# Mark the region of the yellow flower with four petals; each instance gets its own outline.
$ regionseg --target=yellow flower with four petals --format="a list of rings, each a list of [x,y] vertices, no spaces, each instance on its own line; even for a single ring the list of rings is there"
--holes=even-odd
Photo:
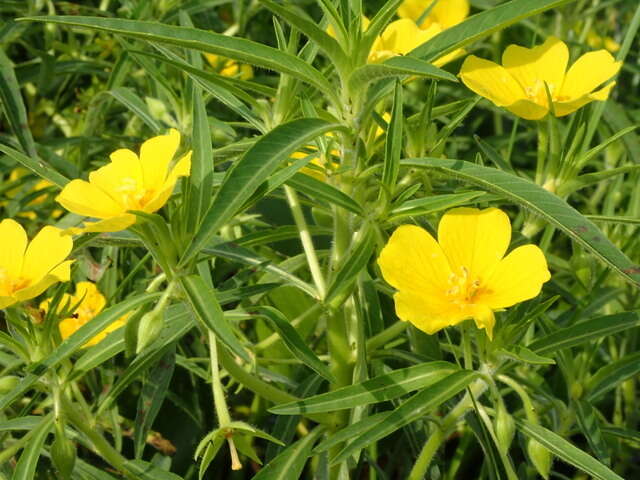
[[[404,225],[397,228],[382,251],[378,260],[384,279],[398,291],[394,296],[396,312],[399,318],[430,334],[468,319],[474,319],[477,327],[485,330],[491,339],[495,322],[494,312],[535,297],[540,293],[543,284],[551,278],[543,252],[535,245],[519,246],[505,256],[511,239],[511,227],[509,217],[500,209],[455,208],[444,214],[438,226],[438,242],[423,228],[412,225]]]
[[[69,280],[71,260],[65,260],[73,248],[73,243],[70,237],[62,235],[61,229],[50,226],[43,227],[29,243],[25,229],[20,224],[11,219],[5,219],[0,224],[0,237],[2,244],[0,251],[0,309],[5,308],[19,302],[33,298],[39,295],[56,282],[65,282]]]
[[[182,156],[171,169],[170,165],[180,143],[180,133],[172,128],[168,134],[154,137],[142,143],[139,156],[129,149],[118,149],[110,155],[110,163],[89,174],[89,182],[77,179],[68,183],[55,199],[68,210],[76,214],[99,219],[99,221],[86,223],[84,228],[71,230],[75,233],[84,232],[112,232],[125,229],[136,222],[136,216],[129,212],[134,210],[152,213],[160,209],[168,200],[179,177],[189,175],[191,163],[191,151]]]
[[[550,37],[542,44],[531,49],[511,44],[503,53],[502,66],[490,61],[472,55],[466,58],[461,68],[460,77],[467,87],[476,93],[491,100],[495,105],[502,107],[525,119],[536,120],[543,118],[552,108],[556,116],[560,117],[571,113],[594,100],[605,101],[616,82],[611,82],[598,90],[594,90],[617,74],[621,66],[607,50],[601,50],[585,53],[567,70],[569,51],[566,44],[555,37]],[[548,105],[551,97],[552,106]]]

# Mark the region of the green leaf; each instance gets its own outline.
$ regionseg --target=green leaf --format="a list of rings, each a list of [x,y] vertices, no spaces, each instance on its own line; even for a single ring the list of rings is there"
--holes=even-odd
[[[162,469],[156,466],[151,463],[140,460],[132,460],[125,462],[124,466],[126,470],[140,480],[183,480],[183,478],[177,475]]]
[[[537,340],[526,347],[539,354],[547,354],[564,349],[573,347],[589,341],[612,335],[634,327],[640,326],[640,314],[637,312],[626,312],[600,317],[580,322],[572,326],[560,329]]]
[[[402,165],[429,169],[476,185],[516,203],[536,213],[590,251],[625,279],[635,285],[640,287],[640,266],[636,265],[609,240],[594,224],[563,200],[530,181],[493,168],[486,167],[460,160],[428,158],[403,160]]]
[[[189,224],[193,229],[199,224],[210,204],[212,196],[213,165],[214,165],[210,127],[208,121],[205,102],[200,88],[194,87],[193,92],[193,111],[192,156],[189,180],[190,187],[189,200],[187,211],[190,218]]]
[[[282,161],[288,158],[297,150],[318,136],[341,127],[320,119],[306,118],[280,125],[260,138],[232,168],[227,175],[193,240],[183,256],[182,263],[186,262],[201,251],[217,231],[221,227],[232,218],[265,180],[275,171]]]
[[[24,152],[33,159],[37,158],[36,144],[29,128],[29,122],[26,110],[12,63],[3,50],[0,50],[0,100],[8,122],[17,138]]]
[[[154,293],[152,294],[143,294],[126,300],[104,310],[80,328],[64,341],[50,354],[41,361],[33,365],[28,369],[32,372],[26,375],[16,388],[0,397],[0,409],[5,408],[31,388],[48,370],[53,368],[69,357],[83,346],[89,340],[102,331],[109,325],[134,309],[158,298],[160,294]]]
[[[607,467],[585,452],[576,447],[560,436],[550,430],[522,419],[516,419],[516,423],[520,431],[529,437],[537,441],[558,457],[567,463],[583,471],[597,479],[604,480],[625,480]]]
[[[191,276],[181,277],[180,281],[189,304],[195,317],[204,325],[214,333],[219,341],[237,355],[249,362],[250,358],[246,350],[237,339],[222,310],[216,297],[216,293],[199,275],[189,275]]]
[[[308,458],[311,454],[314,444],[317,439],[324,431],[324,427],[316,427],[313,431],[284,450],[270,462],[262,468],[253,478],[253,480],[291,480],[300,478],[303,470]]]
[[[428,61],[433,61],[442,56],[477,41],[524,19],[551,9],[570,3],[575,0],[512,0],[474,15],[462,22],[445,30],[414,50],[408,55],[422,58]]]
[[[412,391],[428,387],[459,370],[457,366],[448,362],[439,361],[421,364],[393,371],[354,385],[340,388],[330,392],[306,398],[302,400],[276,406],[269,409],[270,412],[281,415],[290,415],[304,413],[311,413],[328,412],[377,403],[394,399]]]
[[[507,357],[520,362],[536,365],[551,365],[557,363],[552,358],[544,357],[525,347],[520,345],[516,345],[507,349],[501,349],[497,352]]]
[[[391,210],[389,222],[393,222],[403,217],[426,215],[469,203],[487,194],[479,191],[473,191],[455,194],[447,194],[435,195],[406,201]]]
[[[33,172],[40,177],[49,181],[62,189],[70,180],[51,167],[45,162],[37,157],[31,158],[16,150],[6,145],[0,144],[0,152],[4,153]]]
[[[53,425],[54,420],[53,416],[47,416],[42,418],[41,422],[35,429],[31,431],[31,437],[24,449],[18,461],[11,480],[34,480],[38,461],[43,449],[45,441]]]
[[[618,360],[608,364],[598,370],[589,381],[587,385],[587,397],[591,402],[623,382],[640,374],[640,351],[626,356]]]
[[[160,133],[164,128],[162,124],[152,116],[146,103],[128,87],[118,87],[107,92],[120,102],[133,113],[139,117],[155,134]]]
[[[365,434],[376,426],[385,421],[394,411],[385,411],[370,415],[355,423],[349,425],[337,431],[324,440],[314,449],[314,453],[320,453],[328,450],[338,445],[348,442]]]
[[[366,64],[354,70],[349,79],[349,85],[352,90],[359,90],[365,88],[369,83],[386,78],[403,77],[413,75],[431,79],[438,80],[457,82],[457,78],[452,74],[435,66],[430,63],[412,57],[397,56],[378,64]]]
[[[401,82],[396,80],[391,117],[388,129],[386,133],[385,150],[385,155],[383,165],[382,182],[392,198],[395,191],[400,164],[399,165],[403,144],[403,95]],[[381,190],[380,195],[383,195]]]
[[[292,354],[304,364],[329,381],[333,383],[336,381],[329,368],[326,364],[322,362],[308,346],[288,320],[282,313],[273,307],[265,306],[254,307],[255,311],[268,321],[269,325],[276,331]]]
[[[223,56],[290,75],[317,87],[331,98],[335,99],[335,90],[320,72],[301,59],[271,47],[245,39],[193,28],[172,26],[154,22],[122,19],[79,16],[51,16],[27,17],[19,20],[26,21],[48,22],[99,30],[152,42],[156,42],[188,48]]]
[[[375,244],[375,240],[370,230],[363,230],[361,238],[356,241],[345,255],[342,264],[337,267],[337,272],[328,288],[324,301],[335,309],[343,302],[360,272],[366,267],[370,260],[374,250]]]
[[[169,348],[154,368],[147,373],[143,383],[142,390],[139,395],[134,426],[134,442],[135,456],[138,460],[142,457],[148,434],[169,390],[169,384],[173,376],[176,358],[175,351],[175,346]]]
[[[579,427],[587,440],[591,448],[601,462],[609,466],[611,465],[611,459],[608,447],[603,437],[596,411],[590,403],[583,400],[577,400],[575,403],[575,409]]]
[[[428,414],[465,388],[479,374],[468,371],[458,371],[419,392],[401,404],[387,417],[372,428],[357,437],[337,454],[330,462],[334,465],[340,463],[363,448],[376,441],[387,436],[406,425]]]
[[[335,187],[303,173],[296,173],[284,183],[301,192],[313,198],[323,200],[346,209],[358,215],[364,215],[363,207],[350,197]]]

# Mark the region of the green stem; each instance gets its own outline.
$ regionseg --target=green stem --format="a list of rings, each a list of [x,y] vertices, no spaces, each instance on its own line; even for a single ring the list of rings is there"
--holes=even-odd
[[[473,408],[474,403],[474,399],[482,395],[488,388],[486,381],[482,379],[478,379],[470,386],[464,396],[458,403],[444,418],[439,429],[433,432],[420,453],[410,473],[409,480],[420,480],[426,478],[426,472],[435,454],[443,442],[452,432],[459,420],[464,417],[469,410]],[[491,374],[491,371],[485,367],[481,367],[481,372],[487,374]]]
[[[308,264],[312,278],[318,291],[319,299],[324,299],[326,292],[326,286],[324,276],[321,269],[311,235],[302,209],[296,192],[290,187],[285,185],[284,190],[295,222],[299,232],[299,235]]]
[[[435,454],[444,440],[444,433],[442,429],[436,426],[435,429],[431,434],[428,440],[424,445],[408,477],[408,480],[421,480],[425,479],[427,470]]]
[[[61,405],[64,410],[64,414],[71,424],[91,442],[95,451],[105,460],[109,463],[117,470],[123,473],[125,477],[131,480],[136,480],[136,477],[127,471],[125,467],[127,459],[120,454],[95,428],[95,423],[81,414],[75,406],[68,403],[62,398]]]
[[[210,329],[208,333],[210,356],[210,362],[212,382],[212,388],[216,413],[218,418],[220,428],[226,428],[231,422],[231,418],[228,409],[223,388],[221,382],[218,362],[217,341],[214,333]]]

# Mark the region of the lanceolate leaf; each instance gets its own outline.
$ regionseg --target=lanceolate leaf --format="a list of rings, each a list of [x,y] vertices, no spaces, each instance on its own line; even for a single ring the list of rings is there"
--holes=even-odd
[[[301,361],[307,366],[315,371],[320,375],[331,382],[335,382],[335,379],[331,373],[328,366],[321,361],[307,345],[296,330],[281,312],[272,307],[265,306],[263,307],[256,307],[255,311],[267,320],[268,322],[279,335],[293,355]]]
[[[40,423],[31,433],[32,437],[21,454],[12,476],[12,480],[33,480],[35,477],[38,460],[41,454],[46,439],[53,425],[54,421],[53,416],[45,416]]]
[[[34,159],[37,155],[35,144],[29,125],[26,109],[22,98],[19,85],[15,75],[14,69],[10,60],[2,50],[0,50],[0,103],[5,113],[7,119],[25,153]]]
[[[199,276],[195,275],[191,275],[186,277],[182,277],[180,281],[189,304],[196,318],[209,329],[214,332],[219,341],[236,354],[245,360],[250,361],[249,356],[247,352],[236,337],[226,319],[216,297],[216,292]]]
[[[0,144],[0,152],[4,153],[33,172],[37,175],[49,181],[62,189],[70,180],[55,170],[40,159],[27,156],[20,152],[6,145]]]
[[[245,39],[233,37],[204,30],[186,27],[180,27],[145,21],[110,18],[75,16],[52,16],[27,17],[22,20],[48,22],[99,30],[154,42],[169,44],[224,56],[279,72],[288,74],[315,86],[331,97],[335,97],[334,90],[321,73],[301,59],[271,47]]]
[[[286,159],[298,149],[318,136],[341,127],[337,124],[333,124],[320,119],[306,118],[280,125],[259,139],[234,166],[229,172],[206,215],[200,228],[183,257],[183,263],[189,260],[205,247],[207,243],[216,232],[222,226],[232,218],[265,180],[275,171],[282,161]]]
[[[623,253],[589,220],[568,204],[558,197],[530,181],[502,171],[460,160],[428,158],[402,160],[402,165],[429,169],[476,185],[516,203],[536,213],[589,250],[608,265],[621,276],[635,285],[640,287],[640,266],[635,264]]]
[[[634,377],[640,374],[640,352],[636,352],[604,366],[596,372],[589,382],[587,387],[589,400],[594,400],[619,385],[626,380]]]
[[[520,431],[529,437],[537,441],[562,460],[591,475],[596,479],[605,480],[625,480],[607,467],[585,452],[576,447],[560,436],[550,430],[522,419],[516,419],[517,426]]]
[[[353,72],[349,80],[350,89],[361,89],[369,83],[385,78],[396,77],[406,77],[412,75],[438,80],[457,82],[456,76],[429,63],[415,58],[398,56],[379,64],[369,64],[360,67]]]
[[[310,413],[327,412],[391,400],[407,393],[427,387],[459,370],[454,364],[439,361],[425,363],[391,372],[354,385],[349,386],[294,402],[273,407],[269,410],[275,414],[288,415],[303,413]]]
[[[468,371],[460,371],[450,375],[416,394],[396,408],[392,413],[373,428],[366,431],[341,450],[337,456],[331,460],[332,464],[338,464],[368,445],[390,434],[408,424],[428,414],[465,388],[477,375],[477,373]]]
[[[316,440],[324,431],[324,427],[316,427],[313,431],[284,450],[270,462],[261,469],[253,478],[253,480],[291,480],[299,478],[310,455]]]
[[[286,184],[301,192],[306,194],[313,198],[317,198],[339,206],[359,215],[363,215],[363,208],[353,199],[336,188],[328,184],[303,173],[295,173],[292,177],[287,180]]]
[[[622,313],[604,316],[580,322],[572,326],[561,329],[535,341],[526,347],[539,354],[549,354],[558,350],[574,347],[583,343],[620,332],[630,328],[640,326],[640,314],[636,312],[626,312]]]

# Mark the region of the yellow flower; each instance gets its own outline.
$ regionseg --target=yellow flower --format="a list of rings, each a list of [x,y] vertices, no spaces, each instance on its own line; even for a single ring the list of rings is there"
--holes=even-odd
[[[604,48],[613,53],[617,52],[620,48],[620,44],[618,43],[612,38],[608,36],[601,36],[593,29],[588,32],[586,40],[588,45],[592,48]]]
[[[208,62],[220,75],[228,77],[236,77],[242,80],[250,80],[253,76],[253,69],[251,65],[245,64],[238,64],[237,60],[230,59],[213,54],[204,54]]]
[[[39,295],[56,282],[69,281],[71,260],[65,260],[71,251],[73,244],[71,238],[62,235],[60,229],[50,226],[43,227],[29,243],[24,228],[12,219],[5,219],[0,224],[0,237],[2,244],[0,251],[0,309],[5,308],[18,302],[33,298]]]
[[[410,52],[422,44],[439,34],[443,29],[439,24],[435,23],[431,24],[427,29],[420,29],[412,19],[401,19],[390,23],[376,40],[373,45],[369,57],[369,62],[374,63],[381,62],[397,55],[404,55]],[[439,67],[453,60],[463,54],[465,50],[459,49],[440,58],[433,62],[434,65]]]
[[[105,298],[98,290],[94,283],[85,281],[77,283],[74,295],[67,294],[63,295],[58,306],[58,311],[76,306],[73,316],[62,320],[59,324],[59,330],[63,340],[69,337],[81,327],[91,320],[103,310],[106,304]],[[84,344],[83,348],[95,345],[104,339],[109,333],[122,327],[125,325],[126,316],[124,316],[109,325],[101,332]],[[41,303],[40,308],[47,312],[51,301],[47,300]]]
[[[439,24],[444,30],[461,22],[468,16],[470,7],[468,0],[437,0],[420,26],[425,29],[435,23]],[[434,0],[405,0],[398,8],[398,16],[402,18],[407,18],[417,22],[426,10],[430,7]]]
[[[338,162],[330,161],[327,166],[327,162],[320,158],[318,153],[310,153],[299,151],[292,154],[290,158],[297,160],[306,158],[310,155],[315,155],[313,159],[310,160],[309,165],[311,166],[306,166],[300,169],[300,172],[312,177],[320,181],[327,182],[327,171],[336,170],[339,166]],[[333,149],[330,154],[333,157],[339,157],[339,153],[337,149]],[[306,148],[316,151],[318,149],[314,146],[307,146]]]
[[[525,119],[536,120],[543,118],[550,110],[548,99],[547,87],[550,94],[556,116],[560,117],[571,113],[594,100],[606,101],[615,82],[611,82],[599,90],[593,90],[613,77],[621,67],[622,62],[616,62],[612,55],[604,49],[583,54],[567,71],[569,52],[566,44],[557,38],[551,36],[541,45],[530,49],[511,44],[504,52],[502,59],[503,66],[472,55],[466,58],[461,68],[460,77],[467,87],[476,93],[489,99],[496,105],[502,107]]]
[[[86,223],[84,229],[73,229],[74,233],[79,231],[94,232],[112,232],[122,230],[134,224],[136,220],[135,215],[127,212],[134,210],[152,213],[160,209],[168,200],[179,177],[189,175],[191,152],[186,153],[171,170],[169,166],[180,143],[180,133],[172,128],[168,134],[154,137],[142,143],[139,157],[133,151],[126,149],[118,149],[110,155],[110,163],[89,174],[89,182],[77,179],[68,183],[55,199],[68,210],[77,214],[99,219],[101,221]]]
[[[456,208],[445,213],[438,226],[438,242],[426,231],[418,226],[404,225],[396,229],[381,253],[378,262],[385,280],[399,291],[394,296],[396,312],[401,320],[408,321],[429,334],[473,317],[478,328],[484,328],[491,339],[495,322],[494,310],[502,309],[536,296],[540,293],[542,284],[550,279],[544,254],[536,245],[519,246],[505,256],[511,237],[511,226],[508,216],[499,209]]]

